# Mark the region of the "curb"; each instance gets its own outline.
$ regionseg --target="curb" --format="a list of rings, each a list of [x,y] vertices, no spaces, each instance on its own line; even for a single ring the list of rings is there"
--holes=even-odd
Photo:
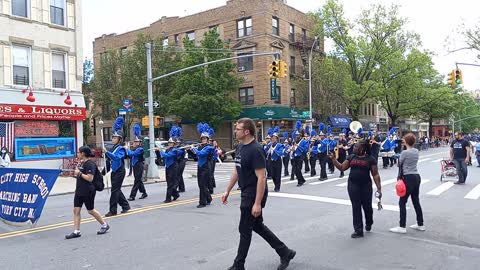
[[[76,192],[74,191],[70,191],[68,192],[64,192],[52,194],[49,195],[49,197],[56,196],[66,195],[70,194],[74,194]],[[167,182],[164,180],[155,180],[151,181],[143,182],[145,186],[146,185],[158,183]],[[122,189],[124,187],[129,187],[133,186],[133,183],[131,184],[122,185]],[[111,187],[105,187],[104,190],[111,189]]]

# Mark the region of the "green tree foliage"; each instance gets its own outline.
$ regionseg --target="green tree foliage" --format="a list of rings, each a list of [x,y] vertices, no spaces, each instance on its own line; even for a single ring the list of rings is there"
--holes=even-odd
[[[356,21],[352,23],[346,19],[344,15],[343,6],[336,0],[328,0],[321,10],[312,15],[318,17],[315,21],[323,23],[324,32],[326,37],[330,38],[334,41],[335,47],[334,56],[345,61],[349,68],[350,77],[343,83],[345,87],[343,91],[346,104],[353,119],[357,120],[362,105],[365,101],[375,96],[374,92],[377,86],[377,82],[373,79],[373,74],[378,67],[385,63],[388,59],[400,49],[407,48],[411,41],[417,39],[416,35],[405,31],[404,28],[406,21],[398,16],[398,6],[392,6],[388,9],[381,5],[372,5],[370,9],[364,10]]]
[[[214,126],[218,126],[225,117],[234,117],[239,115],[241,108],[237,99],[231,95],[238,90],[240,81],[234,72],[235,64],[229,61],[225,61],[209,65],[204,67],[192,69],[184,72],[179,76],[175,82],[175,86],[167,98],[168,110],[171,114],[198,122],[202,121],[207,122]],[[187,52],[183,55],[182,64],[185,67],[224,58],[231,57],[230,53],[223,51],[224,45],[216,30],[212,29],[204,35],[200,48],[195,47],[194,42],[184,38],[184,46]]]

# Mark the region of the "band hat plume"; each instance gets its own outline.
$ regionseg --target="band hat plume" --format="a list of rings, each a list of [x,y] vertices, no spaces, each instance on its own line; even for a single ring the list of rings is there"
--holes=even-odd
[[[296,134],[299,135],[301,134],[302,122],[298,120],[296,123],[295,130],[296,128]]]
[[[283,133],[284,139],[285,140],[283,141],[288,142],[289,133],[290,132],[286,131]]]
[[[114,133],[112,136],[113,137],[118,137],[123,138],[124,136],[123,131],[124,119],[122,116],[118,116],[120,117],[117,117],[114,123],[113,127]]]
[[[142,140],[142,138],[140,134],[141,134],[141,128],[140,124],[136,123],[133,128],[135,138],[134,141],[137,142],[141,142]]]
[[[276,136],[278,140],[279,135],[278,134],[280,130],[280,127],[279,126],[275,126],[272,131],[272,135],[270,136]]]
[[[200,135],[200,138],[210,138],[212,131],[212,137],[213,135],[213,131],[208,124],[209,123],[203,123],[201,122],[197,124],[197,130]]]

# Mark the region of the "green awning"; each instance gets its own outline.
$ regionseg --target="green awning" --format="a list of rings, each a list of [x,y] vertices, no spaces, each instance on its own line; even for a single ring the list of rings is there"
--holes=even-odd
[[[302,120],[309,119],[309,111],[299,110],[301,109],[296,108],[281,106],[262,106],[260,107],[245,107],[242,111],[238,118],[248,117],[257,120],[280,120],[284,119],[286,120],[291,119],[298,120],[296,119]]]

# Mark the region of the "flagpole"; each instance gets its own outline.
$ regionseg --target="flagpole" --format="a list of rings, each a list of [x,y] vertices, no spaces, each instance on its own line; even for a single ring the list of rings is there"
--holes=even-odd
[[[106,164],[106,153],[103,153],[103,149],[104,150],[105,148],[104,138],[103,127],[104,123],[102,119],[100,119],[99,122],[101,138],[102,146],[102,150],[103,155],[102,156],[102,161],[105,173],[107,190],[108,194],[110,193],[109,188],[109,183],[107,175],[108,174]]]

